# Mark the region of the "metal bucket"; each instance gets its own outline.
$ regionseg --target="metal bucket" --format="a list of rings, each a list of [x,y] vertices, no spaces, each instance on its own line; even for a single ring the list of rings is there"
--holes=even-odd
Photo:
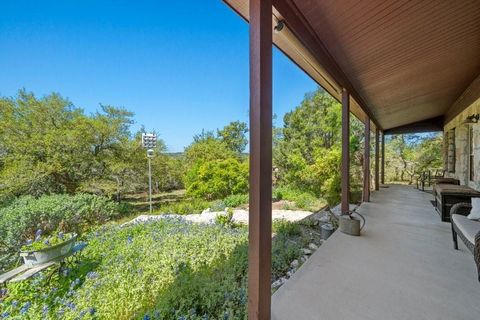
[[[339,221],[339,229],[344,233],[355,236],[360,236],[361,231],[365,225],[365,218],[361,215],[359,213],[355,212],[361,219],[358,218],[351,215],[344,215],[340,216]],[[362,219],[363,223],[361,225],[361,221]]]
[[[36,251],[25,251],[20,253],[20,255],[23,259],[26,265],[36,265],[45,263],[66,255],[70,253],[77,238],[77,235],[73,235],[70,239],[64,242],[58,244],[54,246],[46,248]]]
[[[325,224],[321,225],[321,239],[326,240],[333,234],[334,230],[334,228],[332,224],[326,223],[328,224]]]

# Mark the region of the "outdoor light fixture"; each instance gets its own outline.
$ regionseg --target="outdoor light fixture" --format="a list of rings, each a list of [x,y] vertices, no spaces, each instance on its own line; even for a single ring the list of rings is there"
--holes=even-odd
[[[282,31],[285,26],[285,24],[284,20],[279,20],[277,23],[277,24],[274,28],[275,33],[278,33]]]
[[[142,133],[142,147],[147,149],[148,166],[149,182],[149,199],[150,213],[152,213],[152,184],[151,163],[151,158],[153,158],[154,154],[154,148],[156,147],[157,141],[157,137],[155,133]]]
[[[462,122],[465,124],[473,124],[478,123],[478,122],[480,118],[480,114],[473,114],[469,116]]]

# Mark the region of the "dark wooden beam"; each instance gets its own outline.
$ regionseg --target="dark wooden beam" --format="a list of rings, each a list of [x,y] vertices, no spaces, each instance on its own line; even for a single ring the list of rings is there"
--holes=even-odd
[[[367,115],[365,122],[365,128],[364,135],[365,133],[364,144],[364,149],[363,184],[363,194],[362,198],[364,202],[370,202],[370,134],[371,136],[370,127],[370,120]]]
[[[349,184],[350,174],[349,176],[350,168],[350,152],[349,147],[350,125],[350,97],[348,91],[345,89],[343,89],[342,94],[342,152],[341,175],[341,210],[343,214],[348,213],[349,209],[350,183]]]
[[[384,132],[382,132],[381,149],[382,150],[381,153],[382,153],[381,158],[381,183],[382,185],[385,184],[385,136]]]
[[[470,84],[461,95],[457,99],[454,103],[447,111],[444,118],[445,124],[447,123],[478,99],[480,98],[480,75],[478,75]]]
[[[376,127],[380,127],[379,123],[371,110],[360,95],[353,86],[351,82],[327,49],[320,37],[314,30],[310,24],[292,0],[271,0],[274,6],[282,16],[289,29],[301,43],[305,46],[318,62],[333,79],[340,86],[346,89],[351,97],[357,102],[362,109],[369,117]]]
[[[270,319],[271,311],[271,260],[272,198],[272,5],[271,0],[250,0],[249,6],[250,16],[250,148],[249,235],[248,303],[248,318],[253,320],[260,319]]]
[[[379,191],[379,155],[379,131],[378,127],[375,131],[375,190]]]
[[[431,132],[438,132],[443,131],[444,121],[443,116],[437,117],[420,121],[397,127],[384,130],[383,132],[385,135],[404,134],[412,133]]]

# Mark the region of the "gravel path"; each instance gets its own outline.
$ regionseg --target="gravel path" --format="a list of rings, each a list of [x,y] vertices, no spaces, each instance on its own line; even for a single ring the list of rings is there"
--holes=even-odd
[[[166,218],[177,218],[196,223],[214,223],[216,216],[225,214],[225,211],[216,212],[206,211],[200,214],[193,214],[183,215],[173,214],[151,215],[141,215],[124,224],[140,223],[140,222],[160,220]],[[292,222],[301,220],[313,214],[309,211],[293,210],[272,210],[272,216],[273,220],[285,219]],[[234,210],[233,217],[233,221],[236,222],[248,224],[248,210],[238,209],[240,210]]]

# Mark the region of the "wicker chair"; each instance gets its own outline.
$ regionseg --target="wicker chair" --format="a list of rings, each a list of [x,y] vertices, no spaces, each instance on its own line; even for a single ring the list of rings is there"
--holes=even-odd
[[[458,203],[452,206],[450,213],[454,249],[458,250],[458,243],[457,236],[459,236],[469,250],[473,253],[475,262],[477,266],[478,275],[478,279],[480,283],[480,221],[469,220],[466,216],[470,213],[472,206],[470,203]]]

